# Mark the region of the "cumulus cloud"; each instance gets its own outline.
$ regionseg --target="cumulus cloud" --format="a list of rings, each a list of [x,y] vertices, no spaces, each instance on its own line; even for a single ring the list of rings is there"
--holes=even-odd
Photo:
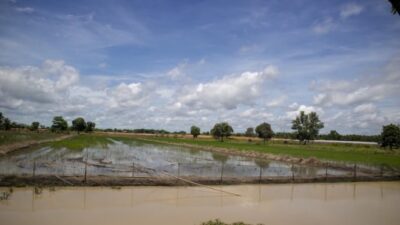
[[[260,90],[264,81],[277,76],[278,72],[277,68],[273,66],[268,66],[263,71],[253,72],[245,72],[239,75],[233,76],[226,76],[221,79],[212,81],[207,83],[201,83],[194,87],[192,86],[188,87],[181,93],[179,95],[177,104],[184,105],[193,108],[220,109],[218,108],[229,109],[233,109],[242,104],[249,104],[253,102],[254,98],[260,95]]]
[[[332,106],[334,105],[345,106],[361,104],[373,102],[380,100],[384,98],[398,96],[400,93],[400,58],[396,58],[383,69],[379,76],[365,76],[361,78],[353,80],[341,81],[323,81],[314,83],[311,88],[318,93],[314,97],[314,104],[321,106]]]
[[[341,18],[343,18],[344,19],[349,17],[352,16],[360,14],[363,10],[363,7],[361,5],[354,3],[350,3],[341,7],[340,14]]]
[[[306,113],[315,112],[319,114],[320,115],[324,114],[324,110],[322,108],[313,106],[299,105],[294,105],[292,104],[288,107],[294,108],[292,107],[296,106],[298,107],[294,110],[288,111],[286,113],[286,117],[289,119],[293,119],[298,115],[299,115],[301,111],[304,111]]]
[[[58,95],[79,80],[79,74],[76,69],[67,65],[62,61],[58,61],[46,60],[41,67],[22,67],[16,68],[0,67],[0,95],[2,99],[7,99],[7,101],[3,101],[3,107],[15,107],[22,104],[25,101],[41,103],[51,102],[57,100]]]

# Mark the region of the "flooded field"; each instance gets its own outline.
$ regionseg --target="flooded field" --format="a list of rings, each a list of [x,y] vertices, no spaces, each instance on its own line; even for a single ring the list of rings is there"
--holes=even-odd
[[[224,190],[241,195],[235,196],[200,187],[126,187],[119,189],[88,187],[77,187],[36,190],[32,188],[15,188],[11,191],[7,188],[0,188],[1,196],[9,193],[8,197],[0,200],[0,225],[7,225],[30,224],[34,225],[67,224],[91,224],[95,225],[110,224],[132,224],[195,225],[211,219],[219,218],[226,222],[243,221],[248,223],[313,225],[328,224],[398,225],[400,220],[398,210],[400,206],[400,182],[368,182],[364,183],[305,184],[253,185],[220,186]]]
[[[303,177],[312,177],[328,175],[351,175],[352,172],[329,168],[321,168],[302,165],[293,165],[276,161],[263,161],[237,156],[230,156],[182,147],[152,144],[130,140],[122,140],[107,138],[106,142],[99,143],[80,149],[72,149],[65,147],[54,147],[49,145],[18,151],[0,158],[0,175],[45,175],[56,174],[65,176],[74,175],[82,176],[85,172],[90,176],[102,175],[111,176],[153,176],[167,173],[182,176],[217,177],[221,176],[228,177],[286,177],[290,176]]]

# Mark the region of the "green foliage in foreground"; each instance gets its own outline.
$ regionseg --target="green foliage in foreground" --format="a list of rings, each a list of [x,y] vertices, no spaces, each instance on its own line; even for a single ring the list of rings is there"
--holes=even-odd
[[[86,134],[82,134],[74,137],[55,142],[51,143],[51,147],[56,148],[67,148],[73,150],[83,150],[84,148],[91,147],[96,147],[105,148],[108,144],[112,143],[112,141],[106,137]]]
[[[182,143],[210,147],[216,147],[241,150],[246,151],[252,151],[268,153],[280,155],[285,155],[304,158],[314,157],[318,159],[325,160],[352,163],[358,163],[374,165],[385,165],[395,167],[400,167],[400,152],[398,151],[389,152],[376,146],[334,143],[336,144],[317,144],[315,143],[307,145],[286,143],[281,141],[272,141],[268,144],[264,145],[256,141],[251,142],[228,139],[224,142],[222,142],[210,139],[192,139],[152,137],[148,137],[147,140],[155,140],[176,143]]]
[[[250,224],[245,223],[241,222],[227,223],[225,223],[223,222],[218,219],[214,220],[212,220],[205,222],[204,222],[200,225],[252,225]],[[259,224],[257,225],[261,225],[263,224]]]

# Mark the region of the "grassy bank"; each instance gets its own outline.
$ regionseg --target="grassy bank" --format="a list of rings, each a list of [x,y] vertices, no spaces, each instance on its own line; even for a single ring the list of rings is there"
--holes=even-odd
[[[48,132],[43,132],[37,133],[39,132],[23,131],[0,131],[0,145],[7,145],[29,141],[38,141],[56,138],[63,136],[63,134],[60,134]]]
[[[298,144],[290,144],[279,141],[271,142],[264,145],[261,141],[251,142],[236,140],[228,140],[221,142],[211,139],[197,139],[177,138],[155,137],[145,137],[148,140],[160,141],[174,143],[180,143],[208,147],[215,147],[248,151],[252,151],[297,157],[305,158],[314,157],[318,159],[325,160],[353,163],[358,163],[374,165],[386,165],[394,167],[400,167],[400,151],[390,151],[382,149],[376,146],[345,144],[310,144],[306,145]]]

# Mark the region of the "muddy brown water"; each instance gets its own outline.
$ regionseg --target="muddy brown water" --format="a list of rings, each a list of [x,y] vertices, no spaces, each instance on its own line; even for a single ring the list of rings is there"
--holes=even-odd
[[[119,189],[88,187],[77,187],[36,190],[32,188],[14,188],[7,198],[0,201],[0,225],[36,224],[45,225],[81,224],[106,225],[112,224],[165,225],[195,225],[211,219],[219,218],[226,222],[243,221],[247,223],[313,225],[327,224],[398,225],[400,220],[400,182],[363,182],[359,183],[305,184],[254,185],[214,186],[230,192],[239,193],[239,197],[200,187],[126,187]],[[9,192],[9,188],[0,188],[2,196]]]

